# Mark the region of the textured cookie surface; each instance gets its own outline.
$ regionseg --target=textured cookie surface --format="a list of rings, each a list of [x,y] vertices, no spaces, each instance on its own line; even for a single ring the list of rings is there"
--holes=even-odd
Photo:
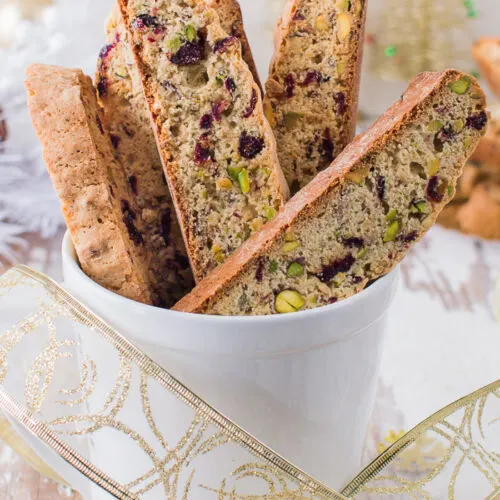
[[[442,73],[424,73],[415,79],[405,94],[366,133],[359,136],[350,144],[333,164],[293,198],[278,217],[251,239],[173,308],[182,311],[229,315],[249,315],[293,312],[332,303],[357,293],[369,282],[388,272],[405,256],[409,249],[432,225],[444,205],[453,197],[456,183],[465,162],[477,144],[487,125],[484,95],[474,79],[450,69]]]
[[[354,137],[355,130],[366,11],[366,0],[338,0],[334,2],[323,0],[291,0],[287,6],[283,17],[277,26],[275,55],[271,64],[270,75],[266,85],[265,112],[275,132],[280,163],[293,193],[308,184],[316,174],[328,166]]]
[[[158,146],[186,242],[195,279],[199,279],[219,264],[280,209],[287,194],[286,183],[278,164],[273,133],[264,117],[259,89],[241,55],[241,47],[238,37],[223,32],[215,11],[202,2],[173,0],[168,5],[151,0],[120,0],[121,10],[144,86],[144,91],[153,120]]]
[[[500,37],[483,37],[476,42],[473,48],[473,55],[480,68],[481,72],[487,80],[491,88],[499,98],[500,96]]]
[[[103,126],[103,121],[91,79],[78,70],[65,69],[52,66],[32,65],[27,72],[28,104],[35,129],[43,147],[44,158],[55,188],[61,202],[62,210],[83,270],[90,278],[110,290],[131,299],[146,303],[153,303],[154,297],[148,283],[148,265],[144,250],[144,241],[136,226],[137,220],[123,170],[114,158],[110,138]]]
[[[488,239],[500,239],[500,182],[496,183],[488,183],[480,184],[473,189],[468,203],[461,207],[458,211],[457,216],[457,220],[462,231]]]
[[[172,201],[164,175],[139,77],[131,51],[126,39],[126,31],[122,25],[118,10],[114,10],[107,27],[108,44],[101,50],[96,77],[99,99],[104,111],[106,126],[110,132],[115,155],[118,161],[123,165],[134,201],[140,213],[138,229],[144,237],[150,259],[150,280],[155,289],[161,305],[170,307],[193,287],[194,282],[190,268],[187,253]]]

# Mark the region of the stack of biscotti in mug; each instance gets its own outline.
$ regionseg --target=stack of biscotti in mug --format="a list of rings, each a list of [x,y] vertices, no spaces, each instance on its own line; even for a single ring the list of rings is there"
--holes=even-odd
[[[327,3],[292,0],[278,25],[275,53],[264,99],[236,0],[185,1],[119,0],[107,26],[108,42],[99,55],[96,89],[80,71],[37,65],[29,69],[27,81],[30,110],[82,269],[96,282],[114,292],[145,303],[197,313],[239,315],[286,313],[329,304],[354,294],[391,269],[425,233],[452,196],[463,165],[487,127],[484,97],[474,78],[455,71],[419,75],[402,98],[368,132],[354,140],[366,2],[362,0]],[[298,194],[288,202],[289,187]]]

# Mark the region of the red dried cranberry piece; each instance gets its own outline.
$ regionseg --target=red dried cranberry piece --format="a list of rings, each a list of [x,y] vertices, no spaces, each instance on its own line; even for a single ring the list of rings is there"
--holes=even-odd
[[[397,238],[398,240],[403,242],[404,243],[410,243],[416,240],[418,236],[418,235],[417,231],[412,231],[406,235],[402,235]]]
[[[133,138],[135,136],[135,132],[134,131],[129,129],[126,125],[122,125],[122,128],[124,132],[125,132],[128,137]]]
[[[159,25],[157,17],[146,14],[143,14],[136,17],[132,23],[132,28],[137,31],[145,31],[146,28],[151,28],[151,27],[155,28]]]
[[[167,208],[161,212],[160,221],[160,232],[166,246],[169,246],[169,241],[171,229],[171,211]]]
[[[212,159],[212,154],[209,148],[209,134],[207,133],[201,135],[198,142],[196,144],[195,148],[194,159],[195,163],[200,164],[205,163]]]
[[[380,175],[377,178],[376,183],[376,187],[377,195],[380,201],[384,201],[385,192],[386,178]]]
[[[106,59],[107,57],[115,46],[116,46],[116,43],[112,43],[107,45],[102,48],[99,54],[99,58],[102,59]]]
[[[344,245],[351,248],[360,248],[364,246],[364,240],[361,238],[355,237],[351,237],[349,238],[345,238],[342,240]]]
[[[132,175],[128,177],[128,182],[130,186],[131,190],[134,195],[137,195],[138,192],[137,187],[137,177],[134,175]]]
[[[138,230],[135,225],[135,221],[137,217],[135,213],[131,208],[129,202],[125,200],[121,200],[122,219],[127,228],[130,237],[133,242],[137,245],[143,244],[144,242],[142,235]]]
[[[344,93],[343,92],[339,92],[334,94],[334,99],[337,105],[337,111],[340,115],[344,115],[347,110],[346,97]]]
[[[467,116],[466,123],[467,128],[471,128],[479,131],[483,129],[486,125],[488,121],[487,113],[483,111],[479,113],[468,117]]]
[[[225,79],[225,87],[231,94],[236,89],[236,85],[233,79],[229,77]]]
[[[305,18],[303,14],[298,10],[294,13],[293,20],[304,20]]]
[[[257,93],[255,89],[253,87],[252,91],[249,105],[245,110],[242,117],[246,118],[250,117],[255,109],[257,102]]]
[[[360,276],[353,276],[352,281],[353,284],[358,284],[362,282],[363,278]]]
[[[290,98],[294,96],[294,91],[296,83],[296,81],[294,75],[290,73],[284,78],[284,85],[285,93],[288,98]]]
[[[427,197],[430,201],[437,202],[441,202],[443,198],[444,194],[444,186],[439,184],[439,176],[432,176],[429,180],[427,187],[426,193]]]
[[[329,164],[334,160],[334,146],[333,141],[331,137],[330,129],[326,128],[324,132],[322,141],[320,146],[319,151],[324,160]]]
[[[351,268],[355,261],[355,259],[350,253],[346,257],[337,260],[323,267],[322,271],[317,275],[318,279],[324,283],[328,283],[339,273],[343,272],[347,272]]]
[[[240,137],[239,142],[239,154],[243,157],[249,159],[253,159],[263,150],[264,146],[264,142],[263,138],[249,135],[245,132],[243,132]]]
[[[120,142],[120,137],[113,134],[110,134],[110,139],[114,149],[118,149]]]
[[[107,92],[109,85],[107,80],[104,76],[100,74],[98,78],[97,88],[99,96],[104,96]]]
[[[316,70],[307,73],[303,81],[300,85],[302,86],[306,86],[312,83],[320,83],[322,80],[322,76],[320,72]]]
[[[455,135],[455,134],[451,125],[444,126],[439,132],[437,132],[434,138],[434,147],[437,152],[442,152],[444,148],[444,144],[451,141]]]
[[[212,125],[213,119],[212,115],[210,114],[206,114],[202,116],[200,120],[199,125],[201,129],[210,129]]]
[[[213,52],[216,53],[222,53],[226,51],[231,45],[238,42],[238,38],[235,36],[232,36],[219,40],[214,44],[213,48]]]
[[[264,261],[261,257],[258,261],[255,277],[257,282],[262,282],[263,278],[264,265]]]
[[[186,42],[170,57],[170,61],[174,64],[182,66],[191,65],[198,63],[201,60],[205,58],[204,41],[202,37],[198,37],[201,38],[196,42]]]
[[[227,101],[223,100],[214,104],[212,107],[212,115],[215,121],[220,122],[222,113],[228,109],[230,105],[231,104]]]

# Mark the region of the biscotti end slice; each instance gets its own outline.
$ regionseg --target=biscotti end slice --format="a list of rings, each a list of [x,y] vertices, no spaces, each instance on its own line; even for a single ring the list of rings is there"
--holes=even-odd
[[[243,18],[240,6],[238,0],[207,0],[207,4],[216,11],[219,18],[222,29],[231,36],[236,36],[239,40],[241,44],[242,54],[243,59],[247,64],[257,84],[262,91],[262,87],[257,69],[249,42],[244,29]]]
[[[483,75],[486,79],[490,87],[495,94],[500,98],[500,37],[482,37],[473,45],[473,55]]]
[[[136,216],[131,206],[121,166],[114,159],[109,138],[103,126],[103,122],[92,81],[79,70],[75,70],[37,64],[29,67],[27,73],[28,104],[34,127],[42,145],[44,158],[53,183],[60,200],[63,212],[83,271],[92,279],[104,287],[125,297],[145,303],[153,303],[153,298],[148,285],[147,267],[141,254],[142,237],[136,227]]]
[[[241,55],[241,45],[237,38],[224,32],[221,28],[217,14],[202,1],[172,0],[167,8],[158,8],[153,0],[120,0],[119,4],[140,73],[166,175],[181,224],[195,279],[200,279],[222,262],[252,234],[257,231],[280,210],[288,194],[285,180],[277,160],[274,136],[264,116],[259,89]]]
[[[276,136],[279,161],[293,193],[308,184],[316,174],[328,166],[354,137],[356,124],[365,21],[367,6],[366,0],[338,0],[334,2],[326,0],[292,0],[288,4],[276,30],[276,46],[266,87],[265,110]]]
[[[257,315],[293,312],[333,303],[359,292],[371,281],[390,271],[433,224],[442,208],[453,196],[463,165],[476,146],[487,125],[484,95],[474,78],[453,70],[440,73],[426,73],[417,77],[403,96],[365,133],[357,137],[332,165],[287,203],[282,213],[270,224],[252,238],[222,266],[216,270],[173,308],[179,311],[227,315]]]
[[[132,196],[139,212],[138,229],[144,237],[150,270],[149,274],[151,284],[164,307],[170,307],[193,288],[194,283],[185,246],[172,201],[164,175],[138,73],[119,11],[115,7],[107,25],[107,45],[101,50],[96,77],[100,103],[104,111],[105,125],[110,132],[115,156],[125,171]]]

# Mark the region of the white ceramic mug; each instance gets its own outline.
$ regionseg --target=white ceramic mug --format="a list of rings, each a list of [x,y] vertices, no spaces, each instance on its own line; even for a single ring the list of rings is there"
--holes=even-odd
[[[359,468],[366,431],[373,408],[388,310],[397,286],[398,271],[393,271],[356,296],[325,307],[291,314],[260,317],[227,317],[186,314],[140,304],[108,291],[88,278],[79,266],[70,237],[67,233],[63,242],[62,255],[65,287],[84,303],[193,391],[275,451],[332,488],[341,488]]]

